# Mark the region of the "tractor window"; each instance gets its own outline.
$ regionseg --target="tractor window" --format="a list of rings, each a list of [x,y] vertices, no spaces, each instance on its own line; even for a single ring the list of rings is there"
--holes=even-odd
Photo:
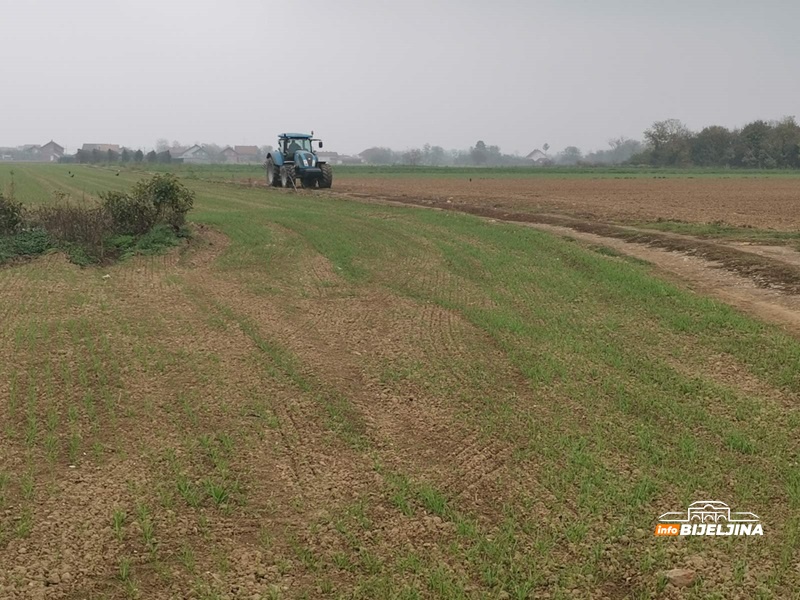
[[[299,138],[295,139],[290,139],[285,141],[286,152],[293,153],[299,150],[307,151],[311,151],[311,140],[304,138]]]

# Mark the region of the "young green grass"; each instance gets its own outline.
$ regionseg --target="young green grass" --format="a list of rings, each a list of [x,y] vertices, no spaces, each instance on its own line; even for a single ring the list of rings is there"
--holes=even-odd
[[[4,507],[6,500],[6,494],[11,480],[11,476],[8,472],[0,471],[0,507]]]
[[[202,503],[202,494],[199,487],[189,480],[189,478],[185,475],[180,475],[177,480],[176,485],[179,493],[189,506],[196,508]]]
[[[746,241],[764,244],[800,244],[800,233],[788,231],[765,230],[748,227],[739,227],[720,222],[704,223],[691,223],[679,221],[662,220],[660,221],[640,223],[636,225],[644,228],[706,238],[725,239],[740,241]]]
[[[112,528],[118,540],[118,541],[122,541],[124,533],[123,528],[127,519],[127,514],[124,510],[120,509],[116,509],[112,515]]]
[[[221,508],[227,506],[232,499],[231,496],[231,490],[225,482],[217,481],[210,479],[206,479],[203,483],[203,487],[208,495],[217,507]]]
[[[179,560],[187,570],[191,573],[195,573],[196,558],[195,553],[191,545],[184,543],[181,548],[179,555]]]
[[[656,277],[648,266],[627,262],[530,229],[453,214],[352,203],[328,196],[290,195],[207,182],[198,168],[191,183],[201,195],[194,218],[226,233],[231,245],[199,278],[186,273],[204,266],[190,266],[168,285],[191,308],[192,316],[106,315],[97,321],[73,315],[94,307],[93,293],[79,292],[66,299],[57,346],[71,349],[74,360],[51,366],[70,401],[54,426],[47,412],[56,394],[25,370],[10,369],[7,430],[29,460],[55,434],[67,444],[71,464],[94,442],[108,442],[121,462],[142,452],[139,439],[124,432],[142,418],[160,410],[179,439],[152,440],[148,494],[135,493],[142,545],[156,548],[155,521],[144,503],[158,503],[199,525],[196,563],[224,577],[224,561],[208,552],[229,514],[212,509],[241,505],[247,474],[238,469],[252,450],[296,440],[276,416],[274,400],[257,390],[240,405],[214,407],[201,392],[182,385],[169,399],[138,395],[125,386],[143,379],[155,389],[178,373],[196,389],[220,384],[220,370],[238,363],[223,354],[225,367],[171,349],[213,320],[215,336],[243,336],[253,353],[244,359],[291,396],[309,402],[325,427],[358,456],[409,467],[404,471],[378,470],[374,494],[326,502],[337,544],[275,561],[279,573],[304,581],[334,581],[340,597],[573,597],[628,576],[624,594],[649,598],[664,588],[663,571],[704,548],[689,541],[671,553],[649,534],[658,515],[709,494],[768,518],[769,534],[755,543],[716,545],[716,557],[732,565],[731,578],[749,585],[745,593],[787,597],[799,584],[792,566],[798,533],[791,514],[800,502],[797,450],[800,344],[789,335]],[[403,410],[368,394],[350,399],[351,390],[299,353],[317,343],[303,301],[336,317],[337,301],[379,298],[375,310],[387,304],[402,327],[387,327],[397,339],[398,359],[350,355],[341,363],[397,398],[413,397],[447,414],[432,425],[451,433],[468,431],[476,449],[459,463],[457,441],[441,443],[438,468],[415,472],[416,451],[400,457],[392,447],[393,428],[375,427]],[[292,491],[282,505],[266,508],[258,495],[233,520],[261,519],[250,531],[269,530],[269,552],[279,556],[291,537],[273,524],[287,511],[305,515],[321,508],[314,496]],[[3,334],[7,349],[31,360],[50,344],[46,327],[25,322]],[[496,485],[492,500],[459,486],[483,449],[494,470],[475,474],[479,484]],[[426,544],[399,552],[381,520],[387,515],[402,532],[416,531]],[[210,293],[204,283],[216,277],[252,301],[250,306]],[[97,187],[131,183],[100,168],[80,167]],[[307,284],[308,259],[317,259],[334,273],[323,275],[328,284]],[[15,472],[4,494],[15,502],[26,488]],[[121,439],[101,438],[114,406]],[[425,538],[421,525],[442,520],[443,528]],[[113,291],[97,281],[97,294],[113,305]],[[370,325],[356,322],[354,334],[371,335]],[[172,560],[186,539],[169,540]],[[260,320],[259,301],[276,313]],[[425,320],[436,308],[448,321]],[[700,586],[688,593],[699,597],[712,591]],[[117,291],[136,309],[136,300],[125,291]],[[749,583],[753,572],[764,592]],[[172,327],[186,336],[169,338]]]
[[[137,521],[141,532],[142,540],[147,550],[153,553],[156,551],[157,543],[155,536],[155,527],[150,509],[146,504],[141,503],[136,506]]]

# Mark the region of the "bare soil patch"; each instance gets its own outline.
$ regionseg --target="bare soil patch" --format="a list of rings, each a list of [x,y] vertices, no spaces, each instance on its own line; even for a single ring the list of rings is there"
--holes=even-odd
[[[619,179],[562,179],[536,178],[514,179],[465,177],[461,178],[379,178],[342,176],[336,183],[335,191],[367,197],[405,199],[437,205],[447,203],[530,213],[553,212],[585,218],[622,222],[652,221],[659,219],[704,223],[721,221],[733,225],[785,231],[796,230],[800,224],[800,180],[771,178],[748,179],[744,178],[650,179],[641,178]]]

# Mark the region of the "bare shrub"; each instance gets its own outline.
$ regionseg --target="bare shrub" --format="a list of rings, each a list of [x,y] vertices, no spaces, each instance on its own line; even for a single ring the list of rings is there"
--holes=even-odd
[[[0,192],[0,235],[10,235],[15,233],[21,229],[23,222],[23,209],[22,204],[15,201],[11,198],[6,198]]]
[[[80,249],[81,253],[91,262],[104,261],[107,251],[107,240],[113,230],[111,218],[105,208],[74,204],[67,202],[60,202],[56,204],[38,207],[32,214],[32,223],[47,232],[52,240],[62,247]]]
[[[154,253],[174,245],[187,234],[185,228],[186,214],[193,206],[194,194],[169,173],[136,183],[130,193],[108,192],[100,194],[102,202],[98,205],[90,203],[72,203],[67,193],[55,191],[53,204],[40,206],[23,212],[22,205],[0,195],[0,262],[19,256],[27,256],[42,252],[50,248],[58,248],[67,252],[73,262],[83,265],[105,262],[138,253]]]

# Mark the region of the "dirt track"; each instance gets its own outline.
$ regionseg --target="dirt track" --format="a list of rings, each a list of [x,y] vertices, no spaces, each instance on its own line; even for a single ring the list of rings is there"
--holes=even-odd
[[[732,225],[790,231],[800,226],[800,183],[794,180],[686,180],[606,179],[584,180],[549,180],[455,179],[415,180],[358,178],[344,181],[338,188],[347,196],[366,201],[382,201],[464,212],[502,221],[516,222],[608,248],[650,263],[699,292],[713,296],[731,305],[800,335],[800,252],[788,247],[737,243],[642,229],[615,223],[664,219],[694,222],[723,222]]]

